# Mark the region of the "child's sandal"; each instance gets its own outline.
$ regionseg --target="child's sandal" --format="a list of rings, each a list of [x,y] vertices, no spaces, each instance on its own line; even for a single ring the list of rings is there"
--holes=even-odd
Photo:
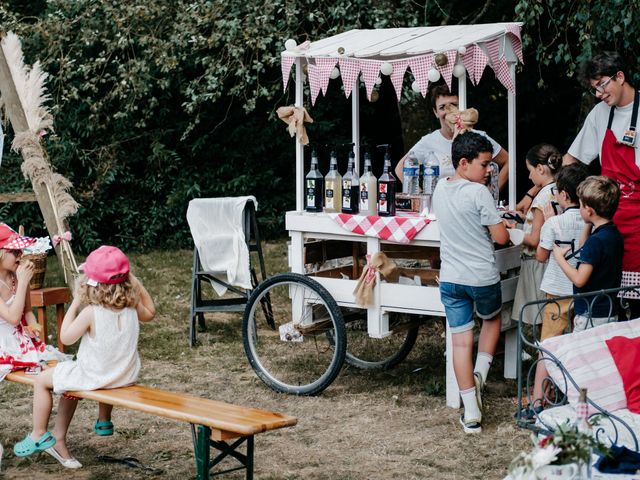
[[[14,448],[14,452],[17,457],[25,457],[35,453],[43,451],[55,445],[56,440],[50,432],[46,432],[36,441],[34,441],[29,434],[21,441],[15,444]]]
[[[94,431],[96,435],[103,436],[109,436],[113,435],[114,431],[114,427],[112,421],[101,421],[97,420],[94,426]]]

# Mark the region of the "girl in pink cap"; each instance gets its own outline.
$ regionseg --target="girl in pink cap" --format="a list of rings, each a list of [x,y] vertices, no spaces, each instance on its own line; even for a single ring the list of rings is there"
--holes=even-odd
[[[63,320],[59,339],[66,345],[70,345],[81,339],[76,360],[63,362],[39,374],[34,384],[33,431],[14,447],[15,456],[27,456],[44,450],[67,468],[78,468],[82,466],[70,453],[66,445],[66,434],[77,405],[77,399],[63,395],[60,400],[54,431],[50,433],[47,429],[52,406],[52,393],[63,394],[68,391],[101,389],[122,387],[136,382],[140,368],[137,346],[139,330],[139,321],[146,322],[152,320],[155,315],[155,307],[149,294],[138,279],[129,272],[129,259],[117,247],[103,245],[89,254],[84,264],[79,267],[83,273],[78,280],[73,300]],[[93,428],[97,435],[113,435],[113,425],[111,421],[111,406],[100,404],[98,420]]]
[[[45,348],[44,342],[40,341],[39,334],[42,330],[31,310],[29,290],[29,283],[33,275],[34,267],[32,263],[28,261],[20,262],[23,249],[34,244],[36,240],[32,238],[21,236],[4,223],[0,223],[0,380],[13,369],[21,368],[38,365],[41,355]]]

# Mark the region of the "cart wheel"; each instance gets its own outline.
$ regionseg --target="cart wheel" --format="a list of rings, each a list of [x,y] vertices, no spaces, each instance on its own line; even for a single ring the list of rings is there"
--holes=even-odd
[[[245,309],[243,321],[243,341],[245,352],[252,367],[262,381],[275,391],[300,395],[313,395],[319,393],[329,386],[338,374],[344,362],[346,349],[345,325],[340,309],[328,291],[315,280],[300,274],[286,273],[273,276],[260,284],[252,293]]]
[[[368,333],[367,326],[367,320],[360,315],[353,319],[346,315],[346,333],[348,350],[346,354],[346,363],[362,369],[389,369],[397,365],[405,359],[411,351],[416,342],[419,328],[418,324],[409,320],[409,315],[392,313],[389,318],[391,335],[381,339],[371,338]]]

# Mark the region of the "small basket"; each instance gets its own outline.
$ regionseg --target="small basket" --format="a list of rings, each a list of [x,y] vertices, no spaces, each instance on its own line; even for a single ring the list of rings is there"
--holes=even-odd
[[[30,290],[38,289],[42,288],[44,284],[45,274],[46,273],[47,253],[38,253],[36,254],[27,254],[23,255],[21,260],[27,260],[31,261],[34,265],[34,273],[31,279],[30,284]]]

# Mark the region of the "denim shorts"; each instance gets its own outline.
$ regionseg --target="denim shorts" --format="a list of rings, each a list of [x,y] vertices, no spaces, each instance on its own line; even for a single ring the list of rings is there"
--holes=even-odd
[[[502,305],[501,287],[500,282],[492,285],[477,287],[445,282],[440,282],[440,289],[441,301],[445,308],[446,317],[452,333],[460,333],[474,328],[474,305],[475,307],[475,313],[482,319],[490,319],[494,317],[501,311]]]

